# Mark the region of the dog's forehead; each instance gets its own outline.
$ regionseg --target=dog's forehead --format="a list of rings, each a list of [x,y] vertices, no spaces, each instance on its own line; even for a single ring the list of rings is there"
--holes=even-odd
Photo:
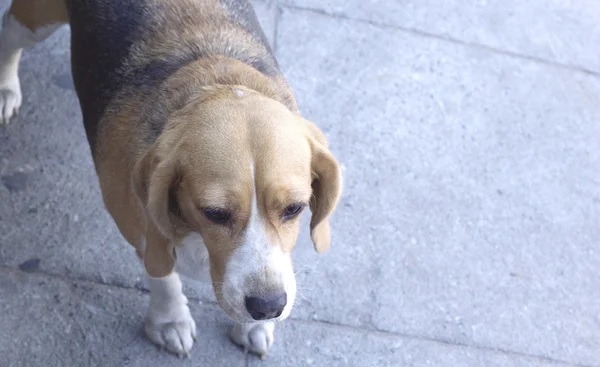
[[[194,137],[190,139],[188,144],[190,157],[187,164],[191,183],[198,195],[216,204],[221,203],[246,201],[260,194],[275,196],[280,200],[289,200],[290,196],[303,198],[305,192],[310,189],[310,145],[301,128],[300,121],[288,110],[280,104],[261,98],[243,97],[249,99],[242,103],[234,103],[230,100],[223,103],[215,103],[205,115],[202,130]]]
[[[271,114],[262,111],[255,114],[249,130],[249,137],[252,160],[253,176],[253,182],[257,193],[280,192],[304,190],[310,187],[310,165],[311,155],[310,146],[306,136],[299,127],[299,121],[290,113],[281,113],[277,111]]]

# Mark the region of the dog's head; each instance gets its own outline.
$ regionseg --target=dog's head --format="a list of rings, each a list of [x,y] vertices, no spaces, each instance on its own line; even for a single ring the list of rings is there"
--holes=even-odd
[[[299,216],[307,206],[312,212],[310,224],[311,238],[318,253],[327,250],[330,244],[330,231],[328,218],[336,206],[341,191],[341,178],[338,164],[328,149],[326,139],[316,126],[288,110],[284,105],[249,89],[223,86],[207,88],[203,95],[172,115],[165,131],[139,161],[133,173],[134,188],[145,209],[148,224],[144,260],[145,267],[150,277],[164,277],[174,270],[176,259],[174,247],[181,245],[190,233],[198,233],[208,252],[213,289],[220,305],[231,318],[239,322],[269,319],[283,319],[289,315],[295,298],[296,284],[290,256],[299,232]]]

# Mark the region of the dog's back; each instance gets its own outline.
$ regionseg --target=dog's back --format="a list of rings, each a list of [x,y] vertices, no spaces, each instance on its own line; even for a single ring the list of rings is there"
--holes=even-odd
[[[155,0],[88,0],[84,1],[70,0],[67,4],[71,26],[72,40],[72,65],[75,84],[81,106],[88,139],[93,151],[99,121],[105,115],[108,104],[115,103],[126,94],[144,95],[151,92],[177,70],[195,60],[211,56],[222,56],[244,62],[269,77],[279,77],[279,70],[265,36],[248,1],[242,0],[181,0],[166,2]]]

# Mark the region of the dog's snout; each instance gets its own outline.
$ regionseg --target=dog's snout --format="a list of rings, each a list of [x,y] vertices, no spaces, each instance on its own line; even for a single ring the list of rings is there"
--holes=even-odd
[[[272,293],[257,297],[245,297],[245,306],[254,320],[264,320],[279,317],[282,313],[287,303],[287,292],[282,292],[280,293]]]

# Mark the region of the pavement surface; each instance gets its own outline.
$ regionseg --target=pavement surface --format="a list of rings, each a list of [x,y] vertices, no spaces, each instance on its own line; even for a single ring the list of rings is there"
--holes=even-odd
[[[333,220],[333,245],[327,254],[316,255],[304,230],[294,254],[300,295],[291,318],[277,326],[275,346],[264,362],[229,343],[226,333],[231,324],[216,305],[209,284],[189,285],[191,309],[200,330],[191,359],[180,359],[158,350],[143,337],[142,327],[148,295],[141,277],[144,272],[103,207],[70,75],[67,26],[24,54],[20,72],[24,101],[19,118],[0,132],[0,366],[544,366],[600,366],[600,2],[587,0],[424,1],[392,0],[284,0],[253,3],[285,73],[295,91],[303,114],[323,128],[344,168],[344,195]],[[0,0],[1,11],[8,7],[8,0]]]

